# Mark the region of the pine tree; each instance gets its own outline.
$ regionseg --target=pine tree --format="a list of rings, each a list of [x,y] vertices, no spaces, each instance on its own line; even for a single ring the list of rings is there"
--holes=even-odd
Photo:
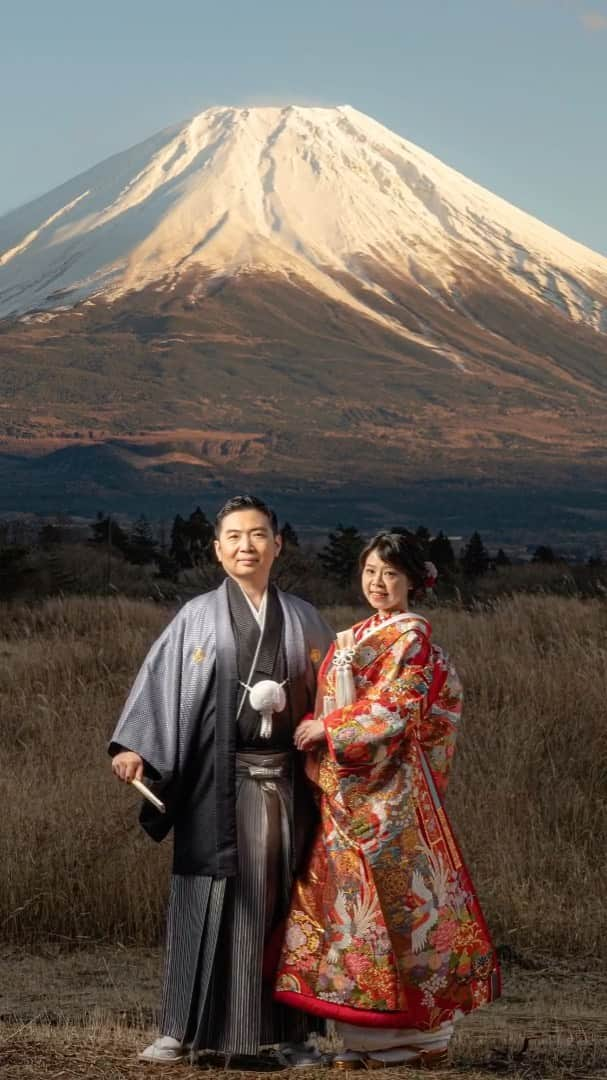
[[[299,547],[299,541],[297,533],[287,520],[280,531],[282,539],[283,548],[292,547]]]
[[[180,569],[187,569],[192,567],[192,561],[188,550],[187,533],[187,525],[183,518],[178,514],[174,519],[171,531],[170,541],[169,556]]]
[[[432,538],[428,546],[428,552],[429,558],[436,566],[440,574],[453,570],[455,565],[455,557],[452,545],[448,537],[441,530],[437,535]]]
[[[190,516],[187,522],[185,533],[188,550],[193,565],[199,566],[211,561],[211,547],[214,536],[214,529],[199,505]]]
[[[38,535],[38,539],[41,546],[45,548],[61,543],[63,538],[61,529],[56,524],[50,523],[46,523],[41,527]]]
[[[0,546],[0,599],[6,599],[17,595],[33,571],[29,561],[29,549],[24,546],[15,545],[6,547]]]
[[[463,552],[461,561],[464,574],[468,577],[474,577],[483,575],[488,570],[490,562],[489,555],[483,544],[480,534],[476,530],[471,537]]]
[[[320,552],[318,557],[325,575],[332,578],[343,586],[351,584],[357,571],[359,557],[365,543],[364,539],[354,526],[343,526],[340,522],[335,530],[329,533],[328,542]]]
[[[507,555],[502,548],[499,548],[495,560],[495,567],[508,567],[512,565],[511,560]]]
[[[124,553],[128,547],[129,541],[128,535],[118,524],[114,519],[108,516],[104,517],[101,512],[98,512],[96,520],[90,525],[93,535],[91,539],[93,543],[104,544],[108,545],[108,535],[109,535],[111,547]]]
[[[419,525],[415,531],[415,535],[419,541],[423,544],[429,543],[431,536],[431,532],[427,527],[423,525]]]
[[[145,515],[141,515],[136,521],[131,532],[126,553],[129,562],[139,565],[145,565],[155,561],[157,553],[156,545],[151,526]]]
[[[556,556],[552,548],[547,545],[540,545],[536,548],[531,561],[534,563],[542,563],[547,564],[554,563],[556,561]]]

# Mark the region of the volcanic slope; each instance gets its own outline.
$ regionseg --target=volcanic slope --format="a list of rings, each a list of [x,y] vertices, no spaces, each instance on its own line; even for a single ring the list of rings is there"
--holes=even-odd
[[[77,485],[94,474],[101,494],[109,447],[123,490],[197,489],[250,479],[274,485],[397,485],[407,478],[472,477],[502,483],[529,479],[565,482],[575,470],[591,477],[604,466],[607,375],[607,260],[498,198],[356,110],[344,108],[213,108],[122,153],[0,220],[0,362],[2,370],[1,449],[15,461],[46,455],[35,467]]]

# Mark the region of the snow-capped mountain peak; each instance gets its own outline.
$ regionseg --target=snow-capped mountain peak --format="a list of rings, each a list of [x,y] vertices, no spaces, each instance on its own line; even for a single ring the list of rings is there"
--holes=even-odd
[[[412,333],[390,314],[391,297],[382,280],[386,270],[435,295],[457,295],[458,282],[468,269],[496,274],[520,292],[553,305],[573,319],[607,332],[607,260],[494,196],[427,153],[349,106],[329,108],[291,106],[286,108],[212,108],[104,162],[38,200],[0,218],[0,317],[63,307],[99,294],[110,300],[150,285],[169,290],[187,274],[196,297],[196,280],[262,270],[296,279],[409,337]],[[381,309],[366,302],[365,294],[382,297]]]

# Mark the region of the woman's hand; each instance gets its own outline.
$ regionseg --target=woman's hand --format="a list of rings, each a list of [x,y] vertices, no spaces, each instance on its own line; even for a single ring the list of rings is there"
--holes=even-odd
[[[294,742],[297,749],[301,751],[309,750],[321,743],[326,741],[325,729],[322,719],[315,719],[311,717],[302,720],[295,731],[294,736]]]
[[[143,777],[144,767],[143,760],[140,755],[135,752],[127,750],[119,753],[114,756],[112,762],[112,771],[119,779],[126,782],[136,779],[141,781]]]

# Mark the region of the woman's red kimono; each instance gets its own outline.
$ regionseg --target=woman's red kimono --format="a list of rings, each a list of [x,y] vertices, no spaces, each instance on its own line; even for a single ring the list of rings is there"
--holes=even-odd
[[[275,995],[278,1001],[327,1018],[372,1027],[431,1029],[500,996],[499,968],[488,930],[442,803],[461,710],[461,684],[445,653],[432,644],[430,623],[418,615],[405,613],[387,619],[377,615],[353,628],[357,644],[352,664],[356,693],[355,703],[325,715],[327,750],[319,756],[314,778],[321,792],[321,823],[305,873],[296,881],[278,971]],[[334,697],[333,646],[321,667],[318,702]],[[372,826],[371,835],[359,840],[363,827]]]

